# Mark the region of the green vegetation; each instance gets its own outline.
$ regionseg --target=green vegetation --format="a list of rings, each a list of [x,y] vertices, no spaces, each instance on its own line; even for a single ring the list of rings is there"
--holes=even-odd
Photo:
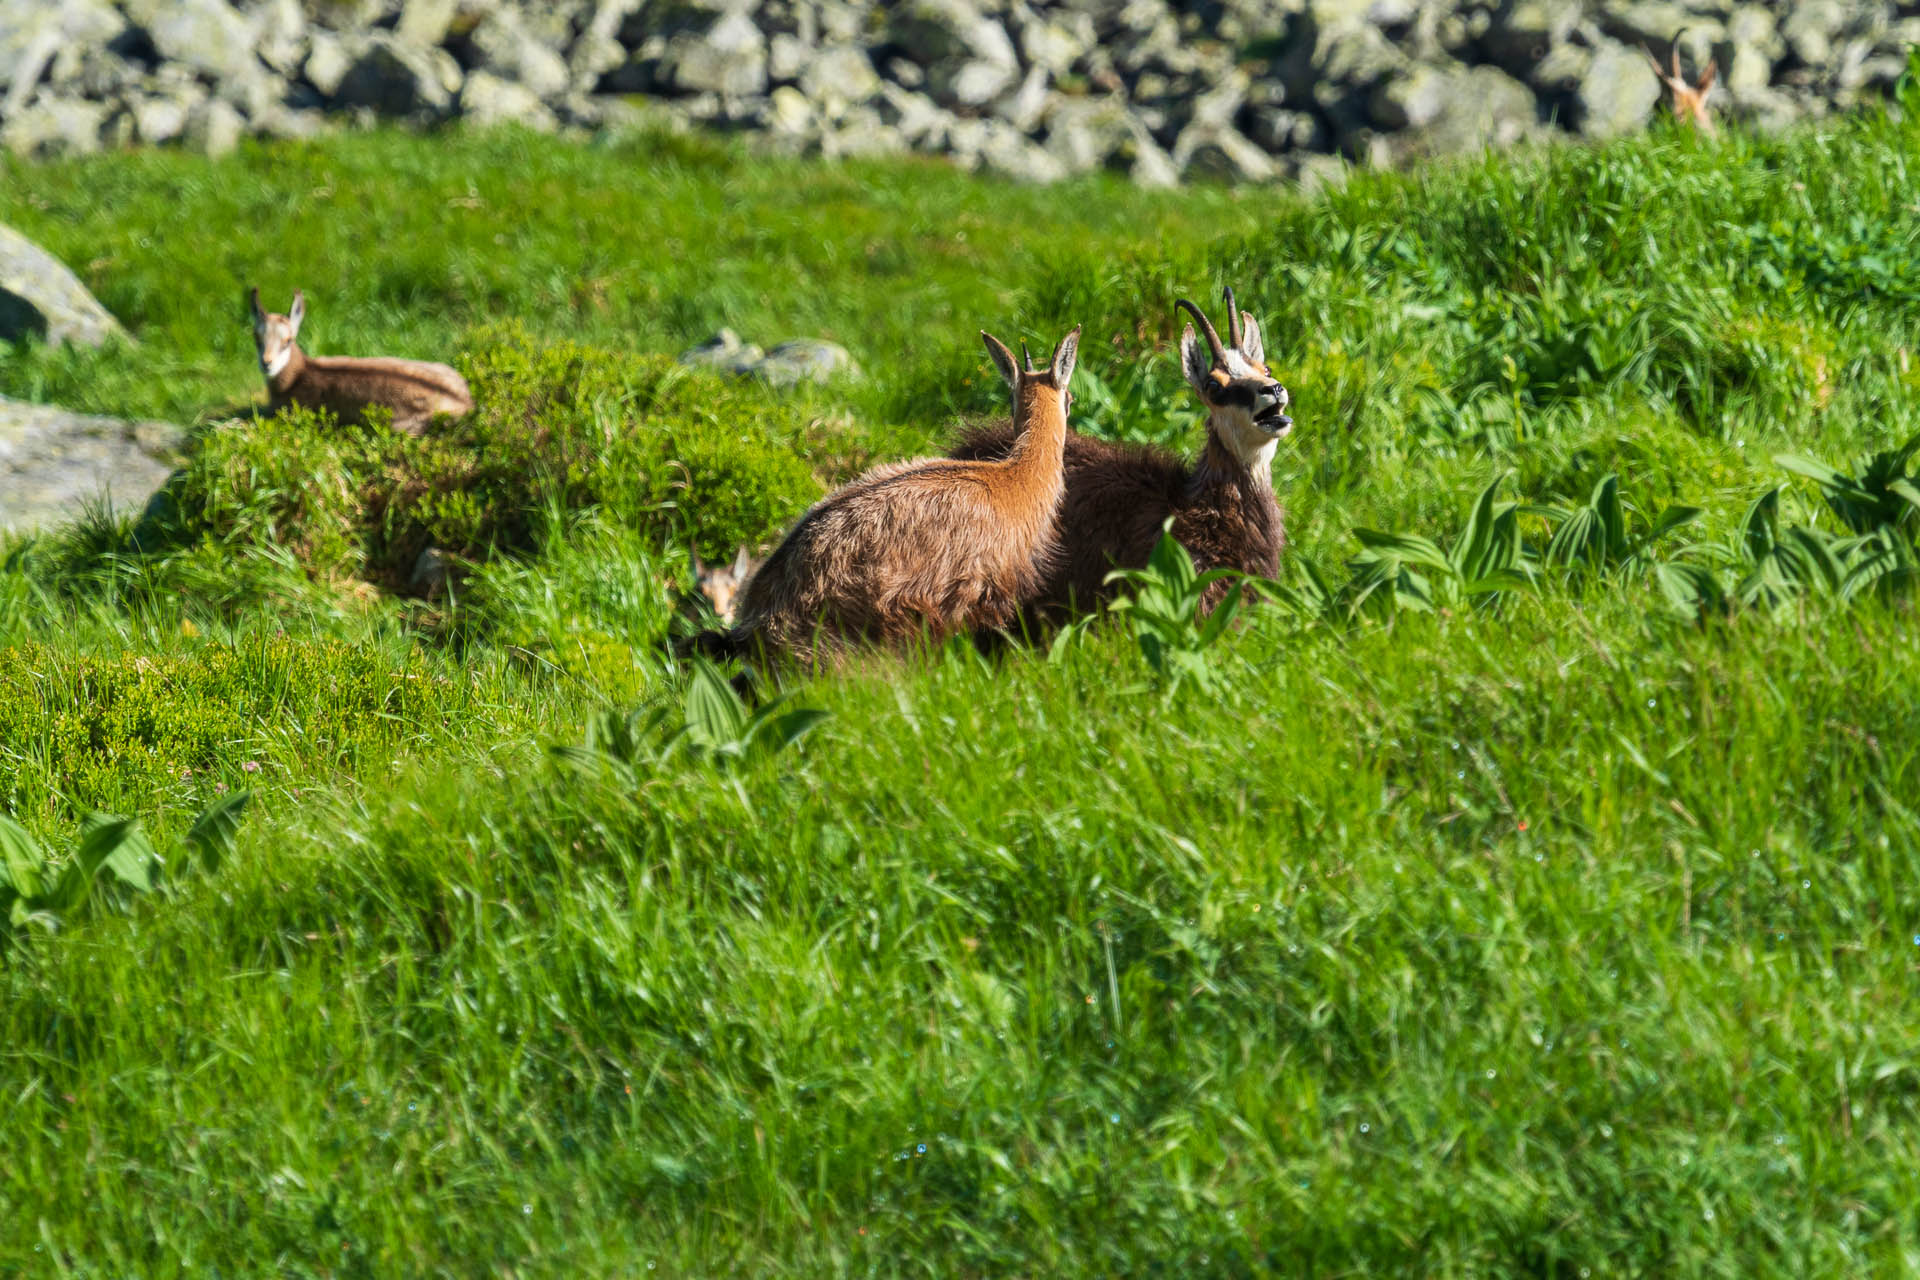
[[[1767,139],[1670,134],[1378,176],[1311,200],[1261,190],[1144,194],[1105,182],[1013,189],[922,163],[800,164],[705,140],[559,144],[518,134],[355,135],[207,160],[157,151],[0,170],[0,216],[75,264],[142,345],[93,353],[0,348],[0,391],[196,423],[191,459],[159,503],[0,547],[0,794],[12,894],[30,898],[99,855],[115,812],[171,853],[157,892],[104,883],[47,929],[0,938],[0,1271],[55,1275],[1224,1274],[1782,1275],[1904,1273],[1920,1255],[1911,1173],[1919,1157],[1920,649],[1912,644],[1920,421],[1920,131],[1874,113]],[[820,488],[1002,408],[974,332],[985,324],[1047,344],[1084,322],[1076,420],[1106,434],[1193,446],[1199,422],[1172,355],[1175,294],[1213,299],[1227,282],[1258,317],[1299,423],[1275,462],[1292,542],[1278,582],[1250,584],[1233,626],[1196,627],[1197,580],[1171,549],[1134,580],[1134,606],[1036,646],[873,657],[743,706],[719,671],[667,661],[689,555],[768,541]],[[471,422],[415,442],[296,415],[232,419],[258,385],[239,298],[255,280],[270,300],[304,286],[314,349],[436,355],[462,362],[481,407]],[[812,333],[847,343],[865,376],[792,394],[676,370],[669,357],[724,322],[759,342]],[[253,800],[217,867],[178,853],[243,789]],[[444,595],[407,596],[412,560],[433,544],[457,565]]]

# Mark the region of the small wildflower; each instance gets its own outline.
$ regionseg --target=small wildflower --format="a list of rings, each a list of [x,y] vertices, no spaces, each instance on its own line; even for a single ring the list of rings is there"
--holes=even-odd
[[[242,770],[249,773],[259,772],[260,766],[259,762],[250,760],[242,763]]]

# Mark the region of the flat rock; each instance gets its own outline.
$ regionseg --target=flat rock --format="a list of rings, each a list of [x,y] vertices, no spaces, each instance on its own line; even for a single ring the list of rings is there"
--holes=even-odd
[[[89,504],[105,499],[117,511],[136,511],[163,485],[173,468],[186,433],[172,424],[76,413],[51,406],[29,404],[0,398],[0,528],[19,530],[55,524],[80,514]]]
[[[0,223],[0,339],[15,341],[35,333],[50,343],[68,342],[96,347],[111,336],[125,337],[125,331],[63,264],[16,231]]]

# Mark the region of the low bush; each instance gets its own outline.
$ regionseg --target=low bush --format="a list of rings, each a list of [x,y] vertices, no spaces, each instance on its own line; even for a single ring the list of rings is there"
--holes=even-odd
[[[547,511],[597,509],[607,521],[720,558],[741,543],[763,544],[819,494],[821,485],[787,440],[798,433],[792,410],[762,390],[688,370],[665,358],[607,351],[570,342],[542,343],[508,329],[472,345],[461,360],[477,401],[471,417],[415,438],[394,434],[383,423],[343,428],[324,413],[292,408],[272,417],[232,421],[202,434],[188,464],[169,486],[167,501],[134,532],[139,547],[169,555],[211,539],[241,557],[270,548],[289,550],[314,577],[360,577],[404,591],[421,550],[431,545],[464,561],[537,550]]]

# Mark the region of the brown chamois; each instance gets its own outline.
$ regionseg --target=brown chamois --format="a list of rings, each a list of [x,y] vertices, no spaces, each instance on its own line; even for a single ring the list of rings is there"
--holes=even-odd
[[[1682,73],[1680,58],[1680,42],[1685,33],[1684,28],[1675,35],[1670,51],[1670,69],[1664,68],[1650,49],[1645,49],[1655,75],[1669,92],[1671,112],[1677,121],[1690,123],[1707,137],[1715,137],[1716,129],[1708,108],[1708,97],[1717,75],[1717,61],[1710,57],[1697,84],[1690,84]]]
[[[1058,620],[1111,598],[1117,589],[1105,580],[1115,568],[1144,568],[1169,516],[1174,518],[1173,532],[1200,571],[1226,567],[1265,577],[1275,575],[1284,542],[1282,515],[1272,490],[1271,463],[1278,441],[1290,432],[1289,393],[1267,370],[1259,327],[1252,314],[1238,312],[1231,288],[1226,290],[1230,341],[1224,344],[1201,310],[1186,298],[1176,302],[1198,320],[1207,346],[1203,352],[1191,324],[1184,329],[1180,346],[1183,373],[1208,408],[1208,428],[1204,450],[1192,465],[1152,446],[1119,444],[1070,432],[1064,452],[1065,489],[1060,512],[1060,551],[1048,561],[1041,587],[1022,604],[1029,626]],[[1003,423],[967,433],[951,457],[987,460],[1006,455],[1013,435]],[[1224,581],[1209,589],[1203,604],[1210,611],[1232,586]]]
[[[990,631],[1010,625],[1041,579],[1040,564],[1054,548],[1071,377],[1080,333],[1077,327],[1058,346],[1046,370],[1019,363],[1002,343],[983,331],[981,339],[1012,393],[1014,412],[1011,444],[996,461],[921,459],[877,467],[824,499],[806,512],[745,585],[736,626],[728,631],[695,636],[689,647],[712,656],[790,657],[809,665],[822,654],[858,641],[895,643]]]
[[[304,316],[304,294],[296,289],[289,314],[265,313],[256,287],[249,291],[254,333],[261,368],[270,394],[269,412],[276,412],[290,404],[331,411],[342,424],[360,422],[366,409],[377,406],[391,408],[394,429],[417,436],[437,414],[457,418],[471,411],[473,404],[467,384],[457,371],[441,363],[393,358],[312,357],[305,354],[296,341]]]

